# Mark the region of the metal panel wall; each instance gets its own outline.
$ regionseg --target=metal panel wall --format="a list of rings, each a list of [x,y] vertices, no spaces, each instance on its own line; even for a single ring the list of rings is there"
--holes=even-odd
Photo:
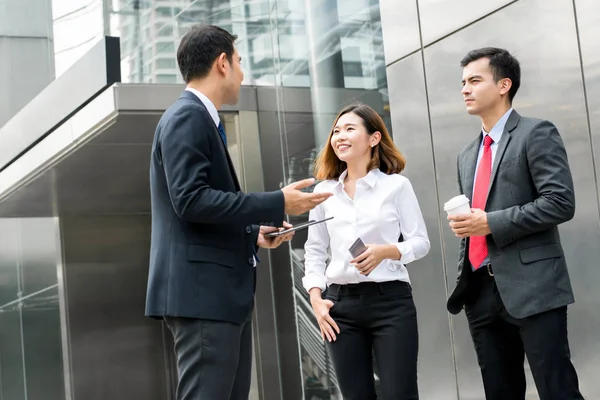
[[[416,0],[418,3],[423,44],[428,45],[437,40],[481,18],[510,3],[514,3],[516,0],[488,0],[484,1],[476,0]]]
[[[575,183],[577,206],[575,219],[559,227],[577,302],[569,308],[569,330],[573,361],[579,373],[581,389],[586,398],[600,397],[600,385],[596,379],[600,349],[598,335],[600,296],[595,288],[600,282],[600,271],[596,265],[600,255],[598,244],[600,237],[597,173],[600,132],[600,63],[598,41],[600,23],[600,5],[593,0],[527,0],[486,3],[487,10],[458,7],[469,15],[468,19],[453,22],[452,28],[443,23],[433,23],[429,0],[419,0],[420,22],[423,38],[426,91],[417,93],[423,77],[415,72],[419,58],[416,54],[392,63],[387,69],[395,140],[406,153],[408,160],[407,176],[416,178],[414,184],[426,218],[432,245],[432,252],[422,263],[437,264],[436,247],[442,250],[447,272],[448,291],[455,285],[458,242],[449,229],[440,204],[457,193],[456,172],[456,155],[480,132],[480,121],[466,113],[460,94],[461,69],[458,62],[471,49],[486,46],[505,47],[520,60],[522,68],[522,85],[513,105],[522,115],[548,119],[556,124],[565,142]],[[453,354],[455,359],[459,399],[482,399],[483,391],[479,371],[465,316],[452,317]],[[424,328],[440,318],[434,306],[421,306],[419,316],[422,348],[432,345],[424,335]],[[429,353],[421,352],[421,368],[441,367]],[[415,295],[436,299],[439,294],[432,283],[421,295],[416,287]],[[533,381],[528,373],[528,399],[538,398]],[[428,95],[430,114],[424,114],[422,103],[424,95]],[[431,123],[433,152],[427,145],[428,124]],[[436,245],[434,236],[438,232],[442,233],[442,246]],[[386,53],[395,42],[385,41]],[[436,183],[432,185],[427,177],[435,174]],[[411,161],[419,164],[417,170],[411,170]],[[440,309],[445,307],[442,301],[434,301]]]
[[[581,311],[581,319],[585,318],[585,325],[581,326],[576,320],[573,325],[577,326],[571,339],[577,343],[575,348],[578,352],[578,361],[583,389],[590,398],[600,398],[600,383],[597,378],[600,367],[600,335],[599,331],[600,323],[600,294],[597,288],[600,283],[600,270],[597,256],[593,258],[596,253],[577,253],[581,260],[577,274],[576,299],[580,303],[576,305]],[[595,183],[598,195],[600,198],[600,186],[597,181],[600,173],[600,2],[593,0],[575,0],[576,14],[586,97],[592,147],[595,165]],[[597,238],[586,238],[586,232],[578,232],[573,241],[587,243],[587,248],[598,244]],[[592,217],[587,224],[598,224]],[[589,181],[590,190],[595,186]],[[584,140],[582,146],[587,145]]]
[[[456,378],[452,352],[452,341],[448,314],[444,307],[446,299],[445,269],[441,236],[434,161],[423,67],[422,53],[420,51],[392,65],[387,71],[394,141],[407,159],[407,166],[405,174],[412,182],[427,226],[431,247],[428,257],[408,265],[418,315],[419,329],[419,387],[421,397],[425,399],[447,400],[456,399]],[[401,86],[402,90],[392,90]]]
[[[65,216],[60,219],[63,248],[63,275],[68,318],[68,331],[71,354],[73,398],[77,400],[132,399],[164,400],[171,398],[170,356],[173,349],[169,342],[170,334],[163,329],[161,324],[144,317],[144,311],[150,239],[150,215],[131,215],[107,216]]]
[[[600,3],[595,0],[574,0],[578,29],[584,80],[584,87],[586,91],[587,107],[594,153],[595,157],[596,177],[596,184],[600,170],[600,57]]]
[[[381,15],[382,30],[385,53],[386,64],[390,64],[421,48],[417,12],[417,1],[412,1],[380,0],[379,4]]]

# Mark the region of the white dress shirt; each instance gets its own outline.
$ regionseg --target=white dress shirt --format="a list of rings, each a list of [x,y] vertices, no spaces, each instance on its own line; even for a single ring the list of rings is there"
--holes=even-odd
[[[196,95],[204,105],[209,113],[214,122],[217,129],[220,123],[220,118],[217,110],[215,106],[209,98],[199,91],[195,89],[187,86],[185,90],[190,92]],[[255,268],[257,264],[257,258],[254,257],[254,262],[253,264]]]
[[[303,285],[306,290],[317,287],[323,290],[331,284],[347,284],[365,282],[380,282],[398,280],[410,283],[408,272],[405,265],[423,257],[428,253],[430,246],[426,228],[418,202],[410,182],[406,177],[398,174],[387,175],[378,169],[373,169],[364,178],[357,180],[354,200],[350,198],[344,190],[344,181],[347,171],[342,174],[338,180],[330,180],[319,183],[315,188],[315,192],[332,192],[333,196],[310,211],[309,220],[319,220],[334,216],[332,220],[308,227],[308,240],[305,245],[305,275],[303,279]],[[353,258],[348,250],[358,237],[366,244],[395,244],[402,255],[400,260],[384,260],[367,276],[362,275],[349,261]],[[328,247],[331,251],[331,261],[327,267]],[[404,242],[398,242],[401,233],[403,236]]]

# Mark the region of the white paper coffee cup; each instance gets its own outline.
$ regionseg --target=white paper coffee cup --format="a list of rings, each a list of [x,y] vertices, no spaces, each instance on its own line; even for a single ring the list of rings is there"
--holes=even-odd
[[[470,202],[468,198],[464,195],[460,195],[455,197],[454,197],[448,201],[444,204],[444,209],[448,215],[453,215],[470,214]]]

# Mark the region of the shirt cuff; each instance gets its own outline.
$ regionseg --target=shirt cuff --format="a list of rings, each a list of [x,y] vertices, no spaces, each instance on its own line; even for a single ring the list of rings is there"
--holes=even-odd
[[[401,254],[401,257],[399,261],[403,263],[403,264],[407,264],[415,260],[415,258],[413,250],[411,245],[407,242],[400,242],[395,244]]]
[[[302,282],[304,287],[307,292],[311,289],[316,287],[321,289],[322,292],[326,289],[326,278],[323,276],[316,276],[312,275],[314,276],[306,276],[302,278]]]

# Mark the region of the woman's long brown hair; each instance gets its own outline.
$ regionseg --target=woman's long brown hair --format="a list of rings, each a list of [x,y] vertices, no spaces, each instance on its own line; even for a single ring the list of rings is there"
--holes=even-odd
[[[399,173],[405,168],[406,160],[395,145],[387,129],[383,120],[379,114],[369,106],[361,104],[347,106],[341,111],[336,118],[327,140],[315,161],[314,166],[314,172],[315,178],[319,180],[338,179],[345,169],[347,168],[346,163],[340,160],[335,153],[331,144],[331,138],[338,121],[342,116],[348,113],[352,113],[358,116],[361,120],[369,135],[380,132],[381,136],[380,142],[372,148],[371,160],[368,166],[367,171],[378,168],[383,172],[387,174],[392,174]]]

